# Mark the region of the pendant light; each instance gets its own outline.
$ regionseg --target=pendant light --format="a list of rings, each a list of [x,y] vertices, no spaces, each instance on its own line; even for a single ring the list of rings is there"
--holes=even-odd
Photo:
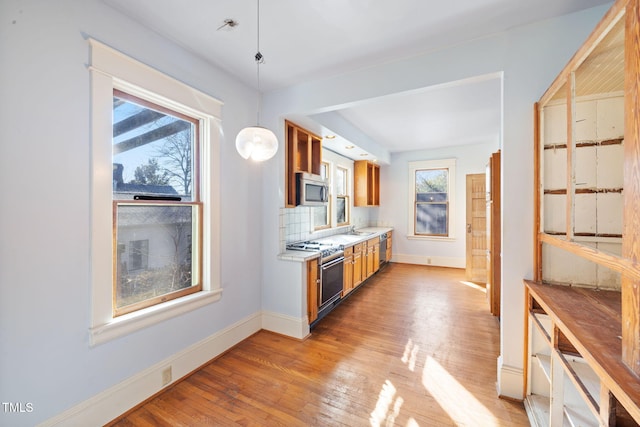
[[[264,161],[269,159],[274,156],[278,148],[278,141],[276,135],[270,130],[259,125],[261,97],[260,88],[260,65],[264,62],[264,58],[260,51],[260,11],[259,4],[260,0],[257,0],[257,52],[254,57],[256,62],[257,70],[258,94],[257,117],[257,126],[247,127],[239,132],[236,138],[236,149],[241,156],[246,159],[250,158],[255,161]]]

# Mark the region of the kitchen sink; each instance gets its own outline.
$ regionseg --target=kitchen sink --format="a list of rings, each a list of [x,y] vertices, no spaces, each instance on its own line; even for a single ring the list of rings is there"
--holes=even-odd
[[[368,231],[355,231],[349,234],[360,236],[367,236],[373,234],[374,234],[374,232]]]
[[[352,234],[340,234],[338,235],[334,235],[329,238],[339,244],[347,245],[362,240],[360,236]]]

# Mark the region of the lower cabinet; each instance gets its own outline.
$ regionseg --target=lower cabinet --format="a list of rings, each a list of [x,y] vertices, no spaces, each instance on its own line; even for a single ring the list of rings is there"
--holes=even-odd
[[[379,270],[380,260],[380,243],[379,236],[356,244],[352,246],[345,247],[344,251],[343,280],[343,287],[342,296],[343,298]],[[319,259],[307,261],[307,313],[310,324],[318,319],[318,308],[320,283],[319,266]],[[387,261],[391,259],[391,240],[390,236],[385,243],[387,248],[386,257]]]
[[[365,278],[368,278],[378,271],[380,262],[379,253],[380,240],[378,237],[371,239],[366,242],[366,247]]]
[[[318,315],[318,300],[319,294],[320,278],[318,273],[319,269],[319,264],[317,259],[307,261],[307,312],[309,323],[311,323],[317,319]]]
[[[343,297],[349,293],[354,287],[354,274],[353,251],[353,247],[347,247],[344,251],[344,265],[343,286],[343,290],[342,295]]]
[[[344,265],[343,296],[345,296],[363,282],[371,274],[368,274],[368,269],[367,242],[363,242],[345,248],[344,255],[345,256]]]
[[[363,272],[363,243],[359,243],[353,246],[353,288],[354,288],[363,282],[364,277]]]

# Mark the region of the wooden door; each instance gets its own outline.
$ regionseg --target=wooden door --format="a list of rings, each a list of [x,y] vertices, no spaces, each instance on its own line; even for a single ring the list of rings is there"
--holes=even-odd
[[[486,202],[487,216],[487,294],[491,313],[495,316],[500,316],[501,272],[501,204],[500,191],[501,187],[500,180],[500,151],[492,154],[487,167],[487,198]]]
[[[466,176],[466,217],[467,221],[466,234],[466,280],[485,284],[487,280],[487,257],[486,210],[486,175],[484,174],[470,174]]]

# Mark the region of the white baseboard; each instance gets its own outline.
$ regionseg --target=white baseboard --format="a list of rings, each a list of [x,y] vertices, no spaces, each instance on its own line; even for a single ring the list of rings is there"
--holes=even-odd
[[[266,330],[299,339],[303,339],[308,336],[310,332],[308,319],[306,317],[302,318],[297,318],[290,316],[286,316],[278,313],[263,311],[262,314],[262,328]]]
[[[501,397],[505,397],[517,400],[523,400],[524,398],[523,394],[524,382],[524,373],[523,369],[502,364],[502,358],[501,356],[497,358],[498,383],[497,381],[498,395]]]
[[[465,258],[424,255],[398,254],[394,253],[392,257],[393,262],[422,265],[428,265],[444,267],[459,268],[465,269],[466,265],[466,261]]]
[[[262,321],[260,313],[255,313],[147,369],[58,415],[39,425],[44,427],[55,426],[78,426],[103,425],[119,416],[214,358],[248,337],[262,329]],[[171,367],[173,381],[165,386],[162,385],[162,373],[167,367]]]

